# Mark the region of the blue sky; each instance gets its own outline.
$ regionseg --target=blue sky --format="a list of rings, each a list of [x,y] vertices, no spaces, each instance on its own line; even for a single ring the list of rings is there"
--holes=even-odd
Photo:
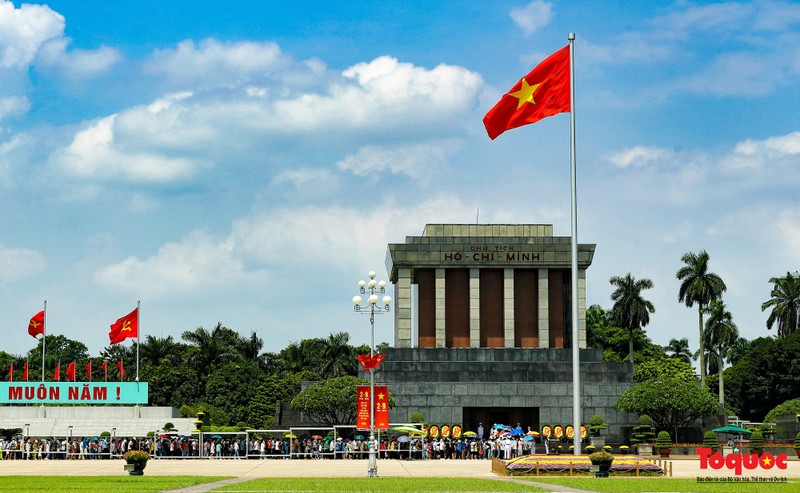
[[[712,269],[728,283],[725,300],[744,337],[769,336],[760,304],[769,298],[769,278],[797,270],[800,263],[800,117],[800,5],[790,2],[548,2],[544,1],[270,2],[151,2],[61,1],[27,5],[0,0],[0,325],[3,349],[19,355],[35,345],[25,330],[28,320],[48,299],[48,332],[84,341],[95,355],[108,343],[108,325],[142,301],[142,333],[165,336],[222,323],[247,335],[254,329],[274,352],[297,340],[348,330],[354,343],[369,342],[369,322],[351,311],[358,280],[374,269],[385,279],[385,245],[421,233],[425,223],[476,221],[507,223],[553,223],[556,235],[569,235],[569,121],[565,113],[489,140],[480,120],[497,99],[544,57],[567,44],[567,33],[576,32],[576,102],[580,242],[598,244],[594,262],[588,273],[588,303],[611,307],[609,277],[627,273],[652,279],[656,287],[645,294],[657,307],[647,332],[659,345],[684,336],[697,348],[697,312],[678,302],[676,274],[683,252],[708,250]],[[391,316],[378,320],[376,340],[391,341]]]

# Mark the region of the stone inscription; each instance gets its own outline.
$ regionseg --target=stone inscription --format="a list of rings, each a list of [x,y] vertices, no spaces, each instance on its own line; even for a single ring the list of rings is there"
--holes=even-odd
[[[490,263],[494,262],[501,263],[527,263],[540,261],[540,253],[536,252],[526,252],[518,251],[518,247],[507,245],[472,245],[469,251],[462,251],[442,252],[442,260],[446,263],[454,263],[471,262]]]

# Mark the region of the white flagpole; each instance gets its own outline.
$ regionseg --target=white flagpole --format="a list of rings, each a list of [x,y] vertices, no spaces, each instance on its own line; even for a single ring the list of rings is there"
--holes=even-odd
[[[574,455],[581,455],[581,436],[580,383],[580,376],[578,314],[578,269],[577,212],[576,158],[575,141],[575,76],[574,47],[575,33],[568,34],[570,57],[570,164],[571,186],[571,315],[572,337],[573,385],[573,422],[574,432],[573,439]]]
[[[47,300],[44,300],[44,307],[43,311],[44,315],[43,320],[42,345],[42,383],[44,383],[45,375],[45,345],[47,332],[47,328],[46,319],[47,319],[46,312]]]
[[[139,355],[140,337],[141,327],[139,322],[140,320],[140,299],[137,302],[137,330],[136,353],[136,381],[139,382]]]

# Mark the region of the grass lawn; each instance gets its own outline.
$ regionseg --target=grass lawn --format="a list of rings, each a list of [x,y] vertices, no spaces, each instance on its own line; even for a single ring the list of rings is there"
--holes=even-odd
[[[800,481],[791,479],[786,483],[753,483],[737,482],[701,483],[693,478],[540,478],[524,478],[527,480],[556,485],[572,487],[602,493],[674,492],[709,493],[795,493],[800,491]]]
[[[510,492],[542,492],[546,490],[523,484],[502,480],[467,478],[379,478],[272,478],[258,479],[236,484],[221,488],[214,491],[277,491],[290,492],[294,491],[315,492],[340,492],[344,491],[357,492]]]
[[[105,493],[114,492],[134,492],[138,493],[157,492],[227,479],[223,477],[166,476],[143,476],[139,477],[125,476],[0,476],[0,492],[81,492],[101,492]]]

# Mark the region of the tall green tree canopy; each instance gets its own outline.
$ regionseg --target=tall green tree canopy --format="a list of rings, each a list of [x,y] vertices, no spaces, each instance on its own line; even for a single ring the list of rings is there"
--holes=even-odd
[[[706,370],[705,363],[705,352],[703,315],[705,309],[712,300],[719,298],[726,289],[726,285],[718,275],[708,270],[709,254],[704,250],[697,254],[690,252],[685,253],[680,260],[685,264],[676,273],[676,278],[681,281],[678,298],[680,302],[684,302],[688,308],[698,304],[699,351],[701,376],[701,385],[705,385]]]
[[[656,424],[657,429],[671,431],[690,426],[695,419],[717,413],[718,407],[715,397],[706,388],[685,380],[666,377],[660,377],[643,382],[632,387],[623,393],[617,401],[616,408],[623,412],[649,415]]]
[[[355,423],[357,410],[357,386],[362,385],[368,385],[367,381],[356,377],[345,376],[332,378],[314,384],[301,391],[291,402],[292,408],[305,414],[314,421],[326,426]]]
[[[733,321],[732,315],[727,309],[723,300],[718,299],[711,301],[706,311],[709,316],[706,322],[705,331],[705,345],[709,350],[710,362],[714,362],[719,378],[719,384],[718,391],[720,408],[724,408],[724,363],[730,360],[730,352],[739,337],[738,327]]]
[[[629,273],[622,277],[614,276],[608,281],[616,288],[610,297],[614,303],[611,313],[612,318],[619,326],[629,329],[629,353],[630,363],[634,363],[634,354],[633,336],[634,330],[647,326],[650,320],[648,314],[656,312],[653,304],[642,297],[641,292],[646,289],[652,289],[654,285],[650,279],[641,279],[637,280]]]
[[[672,338],[664,349],[670,358],[678,359],[687,363],[691,363],[692,354],[689,348],[688,338],[676,339]]]
[[[768,330],[772,329],[773,325],[777,325],[778,337],[785,337],[795,332],[800,324],[800,276],[797,272],[793,275],[787,271],[786,277],[773,277],[768,281],[773,285],[773,289],[771,293],[771,299],[763,303],[761,307],[762,312],[769,308],[772,309],[766,322]]]

